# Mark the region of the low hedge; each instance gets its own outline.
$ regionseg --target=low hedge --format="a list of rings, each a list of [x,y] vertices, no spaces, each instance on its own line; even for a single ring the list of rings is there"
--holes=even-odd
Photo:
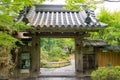
[[[45,68],[57,68],[67,66],[71,64],[71,62],[69,61],[65,61],[63,62],[48,62],[42,63],[42,66],[40,67]]]
[[[92,80],[120,80],[120,66],[114,66],[116,67],[110,66],[112,67],[100,67],[96,70],[91,73],[91,76]]]

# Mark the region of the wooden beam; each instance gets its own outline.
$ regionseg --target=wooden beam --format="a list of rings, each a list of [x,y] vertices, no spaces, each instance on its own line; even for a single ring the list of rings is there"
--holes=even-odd
[[[84,27],[80,25],[80,26],[77,26],[77,25],[73,27],[70,27],[69,25],[68,26],[64,26],[64,22],[63,21],[61,26],[55,25],[50,27],[50,25],[48,25],[48,26],[44,25],[42,27],[39,25],[37,27],[31,26],[31,28],[30,29],[28,29],[28,32],[98,32],[99,30],[104,29],[103,27]],[[45,24],[48,24],[48,22],[45,22]],[[62,19],[62,18],[61,18]],[[69,27],[68,27],[69,26]]]
[[[85,32],[80,32],[82,33],[77,32],[73,33],[75,32],[44,32],[38,33],[38,32],[34,34],[28,33],[24,33],[24,36],[28,36],[37,35],[38,37],[42,37],[42,38],[46,37],[55,38],[71,38],[80,37],[84,37],[89,36],[89,34]]]
[[[81,27],[80,29],[80,26],[74,26],[75,28],[72,27],[68,28],[69,24],[66,29],[66,26],[60,26],[62,27],[56,26],[49,27],[47,26],[40,27],[39,25],[39,28],[35,29],[34,28],[35,32],[97,32],[102,29],[104,28],[97,28],[93,27],[92,29],[92,27],[88,28]],[[54,28],[53,29],[53,27],[54,27]]]

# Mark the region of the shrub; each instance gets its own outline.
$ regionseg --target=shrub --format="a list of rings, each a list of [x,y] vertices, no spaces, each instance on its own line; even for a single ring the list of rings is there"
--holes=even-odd
[[[64,52],[63,51],[60,47],[53,47],[53,48],[49,54],[53,57],[56,56],[62,56],[60,55]]]
[[[41,62],[47,62],[47,60],[49,56],[47,51],[43,50],[41,50],[41,56],[40,54],[41,60]]]
[[[11,59],[12,59],[12,57],[10,53],[8,53],[10,52],[5,49],[1,47],[0,48],[0,76],[5,77],[7,77],[12,76],[15,65]]]
[[[48,52],[44,50],[43,49],[42,47],[41,52],[40,58],[41,58],[40,64],[42,64],[39,66],[43,67],[44,66],[44,62],[47,62],[49,55],[48,57]]]
[[[92,80],[120,80],[120,66],[115,66],[117,67],[102,67],[98,68],[98,70],[92,72],[91,74]]]

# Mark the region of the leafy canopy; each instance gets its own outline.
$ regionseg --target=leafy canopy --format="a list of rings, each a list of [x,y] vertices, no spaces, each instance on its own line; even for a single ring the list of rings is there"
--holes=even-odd
[[[67,6],[64,8],[75,11],[80,11],[90,8],[95,9],[96,7],[96,2],[95,4],[94,0],[66,0]],[[81,6],[82,7],[79,6],[80,4]]]
[[[11,54],[11,49],[15,48],[16,46],[16,42],[20,41],[19,40],[13,37],[12,34],[15,32],[26,31],[27,28],[28,30],[29,26],[25,25],[23,22],[19,23],[16,23],[12,20],[14,20],[15,16],[17,16],[19,11],[21,10],[26,6],[32,6],[34,4],[39,2],[40,3],[44,1],[45,0],[0,0],[0,76],[8,76],[9,74],[9,70],[11,73],[12,68],[14,68],[14,64],[11,59],[12,58],[10,52]]]
[[[12,36],[11,35],[15,32],[25,31],[25,30],[29,28],[29,26],[25,25],[23,22],[17,23],[14,22],[15,16],[17,16],[19,11],[21,10],[26,6],[32,6],[37,3],[41,3],[45,0],[21,0],[23,1],[19,0],[0,0],[0,31],[4,33],[0,33],[0,38],[1,42],[0,45],[4,45],[5,47],[5,44],[2,44],[4,36],[5,38],[6,36],[6,43],[12,43],[10,44],[15,43],[11,41],[14,41]],[[8,46],[10,47],[13,45],[9,46],[11,45]],[[10,35],[11,37],[8,36]],[[15,41],[16,43],[16,40]]]
[[[109,24],[107,28],[103,30],[99,31],[99,33],[93,33],[92,36],[94,38],[101,38],[105,40],[110,44],[112,45],[116,45],[119,46],[120,44],[120,12],[115,12],[111,13],[108,11],[104,9],[102,9],[100,15],[98,16],[100,20],[101,21],[105,23]]]
[[[41,41],[41,62],[52,61],[58,61],[67,60],[69,56],[68,57],[69,52],[68,48],[71,47],[71,54],[74,49],[74,39],[68,38],[57,38],[59,39],[53,38],[42,38]]]
[[[38,4],[43,2],[46,0],[21,0],[23,1],[19,0],[0,0],[0,10],[2,10],[4,14],[7,14],[13,12],[13,13],[16,12],[17,12],[17,13],[21,10],[26,6],[33,6],[33,4]]]

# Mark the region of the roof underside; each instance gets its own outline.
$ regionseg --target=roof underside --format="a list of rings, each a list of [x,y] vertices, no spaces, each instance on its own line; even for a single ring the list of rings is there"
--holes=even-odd
[[[90,10],[85,10],[81,12],[71,11],[65,10],[63,5],[36,5],[35,8],[30,8],[25,15],[21,15],[21,16],[18,20],[18,22],[22,20],[26,22],[28,24],[34,27],[38,30],[42,32],[42,31],[45,32],[45,31],[48,32],[56,31],[56,32],[60,31],[77,32],[86,30],[91,31],[91,30],[95,31],[93,30],[98,30],[103,28],[107,26],[108,25],[101,22],[97,19],[96,18],[94,14],[94,11]]]

